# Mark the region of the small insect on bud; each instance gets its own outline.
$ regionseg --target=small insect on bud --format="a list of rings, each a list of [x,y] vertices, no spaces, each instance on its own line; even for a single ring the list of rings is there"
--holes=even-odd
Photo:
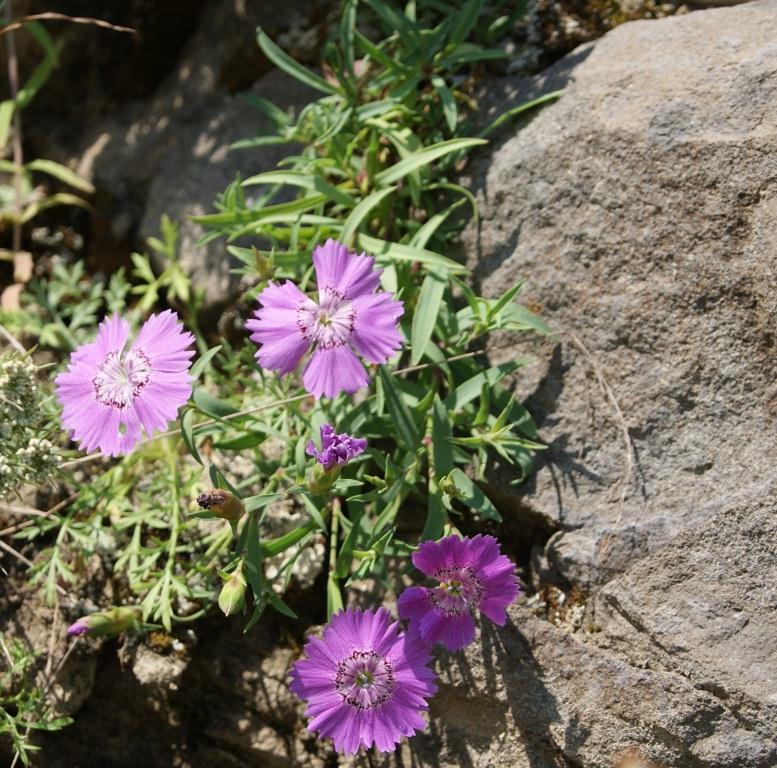
[[[440,478],[438,482],[438,486],[441,491],[452,498],[458,498],[462,496],[461,490],[457,486],[450,474],[448,474]]]
[[[242,501],[226,490],[220,489],[213,489],[200,494],[197,498],[197,502],[200,507],[218,517],[229,521],[235,524],[245,513],[245,508]]]
[[[67,635],[75,637],[86,635],[92,637],[116,635],[134,627],[138,620],[140,609],[135,606],[118,606],[104,611],[99,611],[79,619],[68,628]]]
[[[230,575],[223,587],[219,595],[218,604],[223,613],[228,617],[233,614],[241,610],[245,604],[245,594],[247,584],[243,574],[241,565]]]

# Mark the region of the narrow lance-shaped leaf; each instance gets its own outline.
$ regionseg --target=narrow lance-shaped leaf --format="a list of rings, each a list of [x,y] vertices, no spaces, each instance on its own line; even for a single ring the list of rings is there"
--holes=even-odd
[[[486,141],[476,138],[456,138],[433,144],[405,158],[394,165],[382,171],[375,176],[375,181],[377,185],[393,184],[406,176],[413,171],[423,167],[447,155],[477,146],[483,145]]]
[[[417,305],[413,315],[411,334],[411,344],[412,348],[411,361],[413,365],[417,364],[423,356],[425,349],[431,338],[447,283],[448,282],[433,272],[425,277],[421,288]]]
[[[315,74],[297,62],[279,47],[265,34],[259,26],[257,30],[257,37],[259,45],[266,56],[278,67],[299,81],[317,90],[330,94],[338,94],[338,89],[323,78]]]
[[[402,391],[395,377],[385,371],[385,367],[380,367],[379,374],[383,389],[388,412],[393,418],[399,440],[406,448],[413,450],[418,444],[420,437],[410,409],[404,399]]]

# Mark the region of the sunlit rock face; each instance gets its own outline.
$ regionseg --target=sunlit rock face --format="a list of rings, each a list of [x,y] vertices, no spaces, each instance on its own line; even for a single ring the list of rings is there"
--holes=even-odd
[[[538,78],[493,82],[483,103],[504,105],[564,84],[567,91],[557,102],[536,113],[520,131],[506,131],[470,172],[481,203],[481,225],[468,233],[465,251],[488,296],[498,295],[522,276],[527,282],[521,297],[557,330],[557,338],[541,342],[495,340],[490,354],[495,362],[533,352],[538,362],[516,373],[516,383],[549,446],[533,479],[514,489],[509,467],[491,477],[491,490],[518,536],[534,531],[531,578],[537,587],[558,584],[553,605],[535,599],[512,612],[513,626],[505,633],[488,632],[475,647],[440,664],[447,681],[432,710],[432,737],[415,745],[421,765],[580,766],[648,765],[729,768],[777,764],[777,687],[775,513],[777,509],[777,235],[777,2],[769,1],[623,25]]]

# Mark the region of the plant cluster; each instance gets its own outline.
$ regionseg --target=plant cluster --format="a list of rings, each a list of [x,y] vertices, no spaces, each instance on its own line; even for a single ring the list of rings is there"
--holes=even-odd
[[[478,576],[480,539],[459,539],[460,532],[500,522],[500,513],[479,484],[494,460],[513,465],[516,484],[530,474],[533,452],[542,448],[531,416],[504,385],[523,362],[487,363],[485,343],[496,331],[548,333],[543,321],[516,301],[520,283],[494,299],[476,295],[465,266],[452,256],[468,205],[476,216],[475,197],[455,180],[468,151],[483,145],[491,127],[473,128],[472,75],[477,63],[503,55],[483,42],[496,30],[478,31],[482,1],[409,3],[403,11],[382,0],[363,0],[367,20],[384,28],[384,40],[359,30],[356,0],[346,0],[336,40],[324,49],[323,76],[302,68],[259,30],[258,43],[273,63],[324,94],[294,117],[259,99],[256,104],[277,125],[277,134],[241,141],[237,149],[289,142],[295,151],[276,169],[233,182],[217,202],[217,213],[200,217],[208,239],[222,237],[252,287],[237,305],[241,311],[260,305],[247,324],[252,341],[215,340],[195,325],[199,298],[176,261],[175,226],[164,221],[163,238],[150,244],[167,266],[158,276],[145,256],[134,256],[134,286],[120,273],[88,289],[79,268],[58,267],[51,279],[30,285],[28,313],[41,343],[73,352],[55,380],[65,428],[88,454],[65,463],[63,479],[75,499],[27,526],[18,536],[48,543],[32,570],[52,601],[58,585],[80,583],[86,555],[99,554],[115,577],[118,606],[81,618],[70,628],[73,635],[109,634],[157,623],[169,631],[200,616],[217,602],[227,616],[244,612],[248,630],[269,607],[294,618],[284,593],[307,567],[323,568],[328,616],[347,622],[379,622],[392,647],[405,641],[383,613],[346,611],[348,586],[368,576],[387,586],[393,573],[411,573],[410,560],[439,586],[407,589],[399,615],[418,627],[424,649],[436,641],[459,648],[474,635],[473,611],[495,618],[516,595],[514,565],[499,596]],[[376,690],[368,687],[400,657],[364,647],[368,665],[343,667],[338,689],[358,709]],[[375,742],[379,748],[415,731],[407,726],[393,734],[368,734],[341,744],[344,749]],[[449,561],[431,563],[418,555],[429,546],[443,546]],[[178,312],[162,311],[140,320],[164,297]],[[453,540],[467,542],[461,562],[450,554]],[[93,471],[100,455],[122,458]],[[104,314],[95,340],[85,330]],[[488,557],[505,559],[492,538]],[[310,558],[323,543],[326,556]],[[86,466],[83,479],[70,471]]]

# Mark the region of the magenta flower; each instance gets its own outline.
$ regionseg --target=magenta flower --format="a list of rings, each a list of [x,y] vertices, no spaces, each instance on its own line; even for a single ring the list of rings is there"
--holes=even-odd
[[[440,643],[450,650],[459,650],[473,641],[475,634],[474,612],[478,610],[499,626],[503,626],[506,620],[506,609],[517,597],[519,588],[514,564],[505,556],[501,554],[498,541],[492,536],[477,535],[472,538],[447,537],[436,542],[424,541],[413,555],[413,564],[426,575],[440,582],[439,586],[431,588],[414,586],[404,590],[398,599],[398,610],[401,618],[409,621],[411,629],[417,629],[428,644]]]
[[[313,348],[313,354],[304,371],[303,382],[305,389],[316,397],[334,397],[342,391],[352,393],[369,384],[369,378],[356,353],[369,363],[384,364],[400,347],[403,339],[396,326],[403,313],[403,302],[393,300],[391,294],[378,290],[381,271],[374,269],[374,258],[349,252],[344,245],[330,239],[313,251],[318,287],[318,304],[288,280],[282,284],[270,283],[259,296],[260,308],[246,325],[253,332],[249,338],[261,346],[256,355],[260,366],[285,374],[294,370],[307,350]]]
[[[354,438],[346,433],[336,434],[334,429],[330,424],[325,424],[320,427],[321,450],[317,450],[314,442],[310,440],[306,447],[306,453],[310,456],[314,456],[324,469],[328,470],[335,466],[341,466],[362,453],[367,446],[367,440],[362,438]]]
[[[86,452],[98,449],[102,454],[114,456],[129,453],[141,439],[141,426],[150,438],[154,430],[163,430],[176,418],[178,409],[190,397],[191,387],[188,372],[194,351],[188,349],[194,336],[184,331],[176,313],[168,310],[148,318],[133,343],[128,347],[129,324],[116,314],[100,323],[95,341],[83,345],[73,352],[67,371],[56,377],[56,394],[62,406],[62,421],[64,426]]]
[[[82,618],[70,625],[67,630],[67,635],[75,637],[81,636],[88,633],[90,631],[90,627],[86,619]]]
[[[334,614],[320,638],[310,638],[305,647],[306,658],[296,662],[291,671],[290,689],[307,703],[306,715],[310,718],[308,729],[324,738],[332,738],[336,750],[355,755],[361,745],[368,748],[374,743],[380,752],[392,751],[403,736],[411,736],[426,725],[421,711],[428,709],[427,699],[435,693],[434,674],[427,665],[431,658],[429,649],[416,635],[410,636],[401,631],[386,609],[373,610],[348,609]]]

